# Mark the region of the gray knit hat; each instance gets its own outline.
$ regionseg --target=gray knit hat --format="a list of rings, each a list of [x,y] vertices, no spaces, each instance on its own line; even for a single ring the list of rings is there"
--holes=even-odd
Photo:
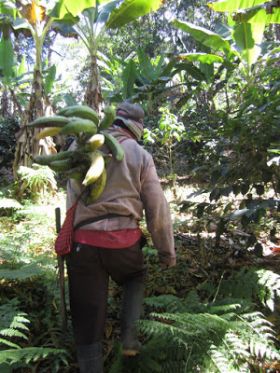
[[[120,119],[130,131],[134,134],[138,141],[141,139],[143,133],[143,129],[144,111],[140,105],[138,104],[134,104],[127,102],[122,102],[118,107],[116,111],[116,119]]]

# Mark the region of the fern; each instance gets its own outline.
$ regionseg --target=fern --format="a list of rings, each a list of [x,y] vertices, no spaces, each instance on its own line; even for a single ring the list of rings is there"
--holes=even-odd
[[[265,270],[263,269],[257,271],[257,275],[259,276],[259,280],[258,282],[261,287],[263,291],[260,294],[260,301],[272,311],[274,310],[277,297],[280,297],[280,276],[277,274],[269,270]]]
[[[272,325],[261,312],[247,312],[250,304],[234,298],[232,305],[227,298],[224,305],[221,301],[210,304],[204,304],[200,302],[198,296],[192,292],[189,297],[182,299],[167,295],[145,299],[146,303],[150,308],[154,308],[158,312],[151,312],[149,320],[142,320],[139,324],[141,330],[149,339],[148,346],[151,341],[156,341],[158,350],[165,356],[161,361],[162,373],[174,372],[175,366],[177,372],[183,371],[187,372],[202,371],[214,373],[218,372],[227,373],[247,372],[263,364],[267,364],[280,359],[280,354],[275,345],[276,339]],[[278,280],[276,275],[276,281],[263,281],[260,286],[269,287],[277,290]],[[260,274],[261,279],[265,279],[264,272],[270,280],[274,278],[267,270]],[[190,299],[194,300],[193,305],[188,304]],[[153,358],[158,362],[160,358]],[[150,372],[157,372],[151,368]]]
[[[158,310],[164,310],[168,309],[171,312],[179,312],[184,310],[185,306],[184,301],[174,295],[170,295],[169,294],[165,295],[157,296],[150,297],[145,299],[145,304],[154,308]]]
[[[27,318],[25,313],[18,311],[17,306],[17,300],[13,300],[6,304],[1,306],[0,307],[0,370],[14,364],[19,368],[36,361],[45,359],[51,356],[58,356],[63,362],[67,363],[65,350],[52,348],[38,347],[21,347],[18,341],[21,340],[28,341],[28,336],[29,330],[28,325],[30,322]]]
[[[269,310],[273,311],[275,307],[275,302],[278,297],[280,297],[280,275],[277,274],[270,270],[253,268],[247,269],[243,268],[222,282],[219,293],[218,299],[222,299],[225,297],[238,298],[242,298],[252,303],[259,302],[265,307],[269,308]]]
[[[24,347],[26,348],[13,349],[0,351],[0,364],[12,364],[21,362],[27,364],[43,359],[49,358],[51,356],[58,355],[63,358],[64,353],[65,355],[65,350],[59,349],[50,348],[42,347]],[[67,361],[64,359],[65,363]]]
[[[46,194],[48,191],[53,192],[57,190],[57,185],[55,177],[55,173],[47,166],[42,166],[37,164],[33,164],[32,168],[23,166],[20,166],[18,170],[18,174],[22,182],[21,187],[21,193],[29,192],[31,196],[36,199],[42,194]]]
[[[13,280],[25,280],[32,277],[38,276],[43,274],[43,272],[42,268],[37,265],[39,264],[33,263],[28,265],[24,265],[19,268],[13,269],[0,269],[0,279]]]
[[[220,346],[212,346],[210,352],[211,359],[220,370],[222,360],[226,362],[227,367],[226,372],[247,372],[250,366],[258,366],[258,364],[279,359],[280,355],[273,343],[275,338],[271,325],[264,317],[261,313],[257,312],[237,316],[240,321],[237,321],[236,329],[232,329],[227,332]],[[223,360],[220,359],[223,355]]]
[[[236,369],[234,368],[228,358],[228,353],[225,354],[214,345],[210,347],[209,354],[209,361],[206,365],[211,369],[207,371],[223,373],[247,373],[247,370],[245,370],[240,366]]]

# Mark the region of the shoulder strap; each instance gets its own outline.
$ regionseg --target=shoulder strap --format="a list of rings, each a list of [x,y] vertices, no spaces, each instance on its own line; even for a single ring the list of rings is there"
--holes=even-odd
[[[101,215],[101,216],[89,218],[82,221],[75,225],[74,230],[81,228],[83,226],[99,221],[105,219],[110,219],[116,217],[129,217],[133,215],[123,215],[111,213],[112,214]]]

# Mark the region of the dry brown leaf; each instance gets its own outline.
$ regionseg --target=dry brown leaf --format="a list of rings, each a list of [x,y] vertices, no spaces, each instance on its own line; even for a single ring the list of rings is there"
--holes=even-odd
[[[107,323],[105,330],[105,335],[106,339],[109,339],[112,334],[113,328],[111,323]]]
[[[42,5],[37,5],[37,1],[36,0],[32,0],[31,4],[24,5],[21,11],[21,12],[25,19],[26,18],[31,25],[35,25],[37,23],[35,22],[40,22],[44,20],[45,18],[45,7],[41,6]]]

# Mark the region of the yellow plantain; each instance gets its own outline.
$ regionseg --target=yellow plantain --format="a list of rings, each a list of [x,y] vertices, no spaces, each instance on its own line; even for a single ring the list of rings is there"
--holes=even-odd
[[[48,127],[43,129],[38,133],[35,136],[36,139],[39,140],[49,136],[56,136],[61,131],[61,127]]]
[[[99,152],[101,151],[96,150],[95,152],[91,153],[91,165],[86,174],[84,179],[82,183],[85,187],[95,182],[101,175],[105,167],[105,162],[103,157],[103,153]]]
[[[107,177],[107,173],[105,167],[101,175],[92,185],[90,194],[88,199],[88,203],[92,203],[98,199],[102,194],[106,185]]]
[[[94,151],[99,148],[104,144],[105,140],[104,134],[98,133],[94,135],[90,137],[90,138],[87,142],[87,147],[90,151]]]

